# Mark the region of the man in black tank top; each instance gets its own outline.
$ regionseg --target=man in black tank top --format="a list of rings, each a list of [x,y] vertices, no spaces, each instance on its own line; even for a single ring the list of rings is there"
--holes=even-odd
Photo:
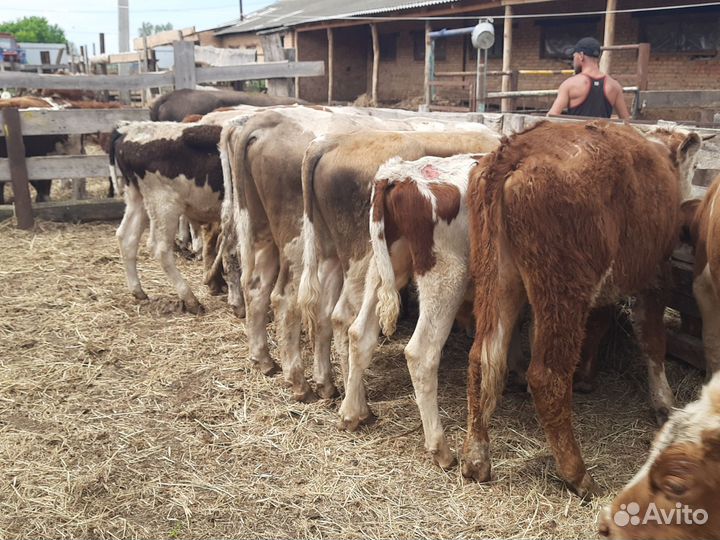
[[[613,108],[621,119],[629,119],[630,117],[620,84],[611,77],[602,73],[599,68],[599,59],[601,52],[600,42],[591,37],[580,39],[573,49],[573,65],[576,75],[563,82],[558,90],[558,95],[547,116],[564,114],[577,116],[610,118]]]

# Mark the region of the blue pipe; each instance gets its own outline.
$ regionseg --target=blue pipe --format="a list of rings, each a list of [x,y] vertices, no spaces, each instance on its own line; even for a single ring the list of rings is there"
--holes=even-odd
[[[470,27],[455,29],[443,29],[438,31],[434,31],[429,33],[431,39],[444,38],[463,35],[471,34],[475,26]]]

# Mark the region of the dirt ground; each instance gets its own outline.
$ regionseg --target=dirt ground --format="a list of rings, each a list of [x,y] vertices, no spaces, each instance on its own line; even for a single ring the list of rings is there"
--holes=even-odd
[[[320,401],[308,405],[295,403],[278,378],[266,378],[249,368],[243,323],[234,317],[223,298],[209,296],[201,286],[201,262],[181,260],[179,264],[208,310],[200,317],[177,312],[174,293],[159,266],[142,247],[139,263],[142,281],[151,301],[137,302],[127,292],[114,234],[116,224],[65,225],[40,222],[32,232],[21,232],[6,220],[0,226],[0,538],[594,538],[597,513],[645,461],[656,428],[649,410],[644,368],[631,360],[636,354],[631,338],[618,325],[607,349],[609,356],[594,394],[575,396],[575,420],[585,459],[605,495],[585,505],[569,493],[555,475],[554,465],[527,394],[507,394],[495,417],[491,434],[494,465],[494,482],[482,486],[463,479],[458,466],[446,473],[432,465],[422,446],[422,429],[402,351],[412,327],[406,322],[395,339],[384,341],[366,378],[377,423],[356,433],[339,432],[335,426],[338,401]],[[464,439],[466,357],[470,342],[463,334],[452,334],[440,370],[440,408],[450,442],[457,451]],[[670,382],[681,404],[697,396],[701,374],[672,361],[669,366]]]

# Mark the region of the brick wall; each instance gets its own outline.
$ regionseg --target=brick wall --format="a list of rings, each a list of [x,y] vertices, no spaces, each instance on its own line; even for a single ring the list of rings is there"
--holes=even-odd
[[[319,60],[324,61],[327,67],[327,35],[326,30],[322,30],[303,32],[298,32],[296,36],[297,46],[297,61],[315,61]],[[327,75],[313,77],[303,77],[298,79],[298,89],[299,97],[306,100],[317,103],[323,103],[327,101],[327,97],[328,79]]]
[[[380,101],[385,103],[421,97],[423,93],[424,63],[413,58],[413,32],[425,29],[422,22],[393,23],[378,24],[380,34],[397,34],[397,55],[395,60],[381,60],[378,87]],[[650,90],[675,89],[717,89],[719,84],[720,58],[700,58],[689,55],[651,53],[648,75]],[[538,19],[521,19],[514,22],[512,69],[565,69],[570,67],[570,60],[541,58],[540,52],[543,27]],[[336,68],[335,81],[342,79],[337,75],[349,67],[354,77],[363,60],[368,93],[372,75],[372,47],[368,25],[360,27],[342,27],[334,29],[336,46],[335,56]],[[515,14],[535,14],[604,11],[606,0],[562,0],[564,1],[515,6]],[[473,70],[475,61],[468,56],[464,38],[447,38],[447,60],[436,62],[436,71]],[[327,46],[325,30],[309,32],[297,32],[299,44],[301,60],[326,60]],[[635,51],[615,51],[613,55],[611,74],[625,86],[636,85],[637,60]],[[615,42],[619,44],[637,43],[640,36],[639,18],[628,13],[616,14]],[[519,90],[547,89],[556,88],[567,76],[521,76],[519,83]],[[327,78],[303,79],[302,97],[314,101],[321,101],[327,98]],[[336,99],[350,99],[360,90],[362,78],[358,75],[349,88],[336,86]],[[553,98],[521,98],[516,101],[519,108],[548,108]],[[624,9],[658,6],[657,0],[624,0],[618,8]],[[468,93],[439,88],[436,95],[440,98],[465,98]],[[434,29],[470,26],[472,21],[452,22],[447,24],[433,23]],[[599,14],[594,16],[597,22],[595,37],[602,41],[604,18]],[[489,77],[488,82],[489,91],[500,90],[500,77]],[[501,70],[502,59],[489,60],[489,70]],[[666,4],[691,4],[694,0],[677,0]],[[486,11],[484,15],[497,15],[500,11]],[[629,105],[633,96],[627,95]],[[434,11],[430,10],[425,13],[431,16]]]
[[[360,26],[344,29],[337,29],[333,31],[334,42],[333,91],[333,100],[338,101],[353,101],[359,96],[367,91],[370,79],[367,71],[370,34],[369,26]],[[370,65],[372,62],[372,55],[370,51]]]

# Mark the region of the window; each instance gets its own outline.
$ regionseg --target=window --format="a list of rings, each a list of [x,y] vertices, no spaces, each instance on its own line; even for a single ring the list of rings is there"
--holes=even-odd
[[[683,53],[716,54],[720,44],[720,15],[717,10],[704,12],[694,9],[692,13],[682,13],[670,14],[666,12],[661,14],[647,15],[640,17],[640,42],[650,42],[652,53]]]
[[[580,18],[566,19],[561,21],[555,20],[547,20],[538,22],[541,28],[540,58],[560,58],[564,59],[569,58],[572,47],[576,44],[578,40],[584,37],[596,37],[601,43],[602,41],[599,30],[599,17],[592,18]]]
[[[425,61],[425,31],[412,31],[413,41],[413,57],[415,61]],[[436,61],[445,61],[447,58],[447,38],[433,40],[435,44],[434,56]]]
[[[503,58],[504,29],[502,25],[494,25],[495,39],[493,46],[488,51],[488,58],[493,59]],[[466,36],[465,39],[468,59],[474,62],[476,61],[476,56],[477,50],[472,44],[470,36]],[[513,24],[513,29],[517,28],[517,24]]]
[[[380,50],[380,61],[395,61],[397,57],[397,45],[398,33],[389,33],[387,34],[380,34],[378,38]]]

